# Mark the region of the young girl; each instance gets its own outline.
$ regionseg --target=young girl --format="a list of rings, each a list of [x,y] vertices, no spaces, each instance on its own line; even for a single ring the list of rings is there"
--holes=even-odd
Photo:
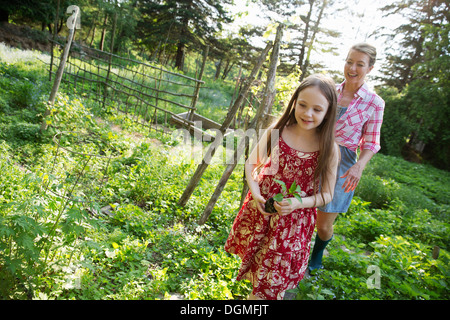
[[[334,140],[334,126],[336,114],[336,94],[334,81],[322,75],[313,75],[304,80],[294,93],[285,112],[275,125],[267,130],[245,164],[246,177],[250,190],[240,211],[236,217],[224,249],[233,254],[237,254],[242,260],[237,279],[249,279],[254,287],[249,299],[282,299],[286,290],[294,288],[303,277],[308,264],[311,238],[315,227],[317,206],[321,206],[331,201],[333,195],[339,152]],[[289,189],[294,181],[302,190],[302,202],[293,197],[274,204],[277,213],[271,214],[264,210],[267,199],[281,192],[281,185],[274,180],[283,181]],[[278,133],[279,138],[275,146],[271,145],[271,135]],[[263,167],[256,177],[254,170]]]

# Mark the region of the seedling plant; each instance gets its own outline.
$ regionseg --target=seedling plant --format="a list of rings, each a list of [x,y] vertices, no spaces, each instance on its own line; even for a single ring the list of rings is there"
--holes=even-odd
[[[277,179],[273,180],[280,185],[282,190],[283,191],[279,193],[272,197],[267,200],[265,208],[266,212],[271,213],[275,213],[277,212],[274,206],[274,202],[282,202],[285,198],[290,202],[288,203],[292,203],[290,197],[294,197],[302,203],[302,199],[300,195],[301,193],[301,187],[297,185],[295,181],[292,183],[289,189],[287,189],[286,183],[282,181]]]

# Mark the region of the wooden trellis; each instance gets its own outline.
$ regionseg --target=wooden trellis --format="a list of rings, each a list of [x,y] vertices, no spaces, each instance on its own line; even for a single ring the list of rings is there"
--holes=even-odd
[[[185,112],[193,115],[195,110],[200,88],[204,82],[187,76],[166,70],[160,66],[145,63],[80,45],[73,45],[65,65],[61,81],[72,86],[78,93],[82,94],[85,101],[93,102],[105,109],[119,112],[128,116],[135,121],[140,124],[154,130],[168,133],[166,129],[171,118],[176,118],[178,122],[188,127],[193,125],[190,117],[183,118],[176,115]],[[53,63],[57,65],[61,62],[59,54],[52,59]]]

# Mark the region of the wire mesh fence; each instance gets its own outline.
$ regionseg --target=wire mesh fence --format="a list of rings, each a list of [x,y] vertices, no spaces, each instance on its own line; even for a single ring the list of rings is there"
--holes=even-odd
[[[45,190],[61,199],[68,201],[86,204],[97,202],[102,202],[103,198],[102,190],[108,178],[108,169],[112,159],[117,156],[112,152],[110,147],[99,137],[91,133],[71,132],[66,131],[57,133],[53,139],[56,146],[51,163],[47,166],[49,167],[48,178],[46,179]]]
[[[172,118],[176,118],[177,122],[187,126],[192,124],[189,118],[181,118],[176,114],[185,113],[194,114],[199,90],[204,82],[178,73],[167,70],[160,66],[127,58],[74,43],[67,60],[62,78],[62,82],[72,86],[85,100],[104,110],[119,112],[128,116],[136,122],[148,128],[167,133],[167,128]],[[60,62],[61,50],[53,50],[54,55],[50,67],[50,74],[53,74]],[[55,42],[57,46],[62,44]]]

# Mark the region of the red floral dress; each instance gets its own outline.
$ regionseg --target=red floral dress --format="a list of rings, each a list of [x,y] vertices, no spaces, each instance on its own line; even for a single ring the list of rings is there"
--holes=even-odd
[[[317,213],[315,208],[307,208],[296,210],[290,214],[283,216],[276,214],[269,216],[262,215],[256,207],[250,191],[241,209],[236,217],[229,235],[224,247],[227,252],[237,255],[243,260],[236,280],[248,279],[252,282],[254,295],[263,299],[283,299],[285,290],[295,288],[304,275],[308,264],[311,238],[315,227]],[[314,195],[313,177],[317,162],[319,152],[302,152],[289,147],[280,136],[278,145],[274,147],[271,158],[259,174],[258,178],[261,194],[265,199],[269,198],[282,191],[280,185],[272,180],[277,179],[285,182],[288,189],[294,180],[302,188],[302,197]]]

